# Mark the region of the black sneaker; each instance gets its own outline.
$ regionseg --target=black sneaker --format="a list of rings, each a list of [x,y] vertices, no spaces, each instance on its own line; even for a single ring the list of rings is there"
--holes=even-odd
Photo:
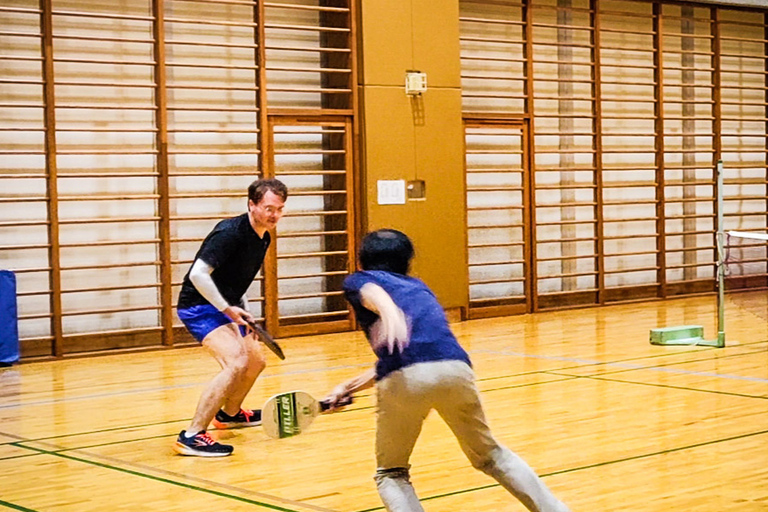
[[[194,436],[189,438],[185,436],[185,431],[181,431],[174,446],[175,451],[182,455],[209,457],[221,457],[230,455],[233,451],[232,446],[219,443],[212,438],[204,430]]]
[[[219,410],[216,414],[213,423],[218,429],[223,429],[237,427],[256,426],[261,425],[261,409],[251,410],[241,409],[238,413],[233,416],[226,414],[223,410]]]

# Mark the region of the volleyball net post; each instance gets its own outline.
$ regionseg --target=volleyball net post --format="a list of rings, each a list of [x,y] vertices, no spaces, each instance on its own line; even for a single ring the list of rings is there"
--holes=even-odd
[[[721,159],[717,164],[715,169],[716,187],[716,252],[717,257],[716,266],[717,312],[717,337],[713,340],[704,340],[704,330],[702,326],[694,325],[677,326],[652,329],[650,333],[650,343],[656,345],[663,345],[704,346],[720,348],[725,347],[725,282],[726,264],[723,202],[723,163]]]

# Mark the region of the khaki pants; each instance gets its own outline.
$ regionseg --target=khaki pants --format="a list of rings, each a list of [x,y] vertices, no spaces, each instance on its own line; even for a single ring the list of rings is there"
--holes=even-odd
[[[473,466],[494,478],[530,510],[537,512],[567,512],[568,508],[555,498],[543,482],[521,458],[496,441],[487,424],[472,370],[465,362],[451,360],[415,364],[392,373],[377,383],[377,422],[376,445],[377,473],[375,478],[380,497],[389,512],[416,512],[423,511],[409,479],[409,459],[425,419],[431,410],[435,409],[452,431]]]

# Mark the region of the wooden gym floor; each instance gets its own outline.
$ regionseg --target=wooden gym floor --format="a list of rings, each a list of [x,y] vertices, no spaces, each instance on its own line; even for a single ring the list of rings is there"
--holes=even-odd
[[[768,511],[768,305],[765,291],[729,296],[726,316],[727,348],[657,347],[648,343],[650,328],[690,324],[703,324],[707,338],[714,338],[715,298],[711,296],[455,323],[455,332],[472,356],[491,427],[502,441],[528,461],[574,512],[630,511]],[[311,430],[296,438],[270,441],[258,427],[212,433],[235,446],[234,456],[218,459],[184,458],[171,452],[176,434],[187,425],[201,390],[217,369],[214,360],[195,348],[25,364],[0,371],[0,509],[43,512],[224,510],[235,511],[357,512],[382,509],[373,482],[374,400],[369,390],[344,412],[317,418]],[[412,478],[427,512],[470,511],[523,511],[521,506],[489,478],[471,468],[444,424],[434,415],[429,418],[413,455]],[[373,360],[360,332],[281,340],[288,358],[282,362],[270,355],[270,364],[245,403],[255,408],[275,392],[302,389],[320,397],[338,382],[366,368]],[[751,309],[741,306],[747,298]]]

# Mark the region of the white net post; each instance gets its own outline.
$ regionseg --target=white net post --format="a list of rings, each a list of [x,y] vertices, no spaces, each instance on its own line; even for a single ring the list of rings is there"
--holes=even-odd
[[[721,348],[725,346],[725,272],[726,268],[725,253],[724,213],[723,186],[723,163],[721,159],[717,164],[716,169],[716,189],[717,211],[716,215],[717,223],[716,241],[717,255],[716,271],[717,275],[717,293],[718,297],[717,310],[717,338],[715,346]]]

